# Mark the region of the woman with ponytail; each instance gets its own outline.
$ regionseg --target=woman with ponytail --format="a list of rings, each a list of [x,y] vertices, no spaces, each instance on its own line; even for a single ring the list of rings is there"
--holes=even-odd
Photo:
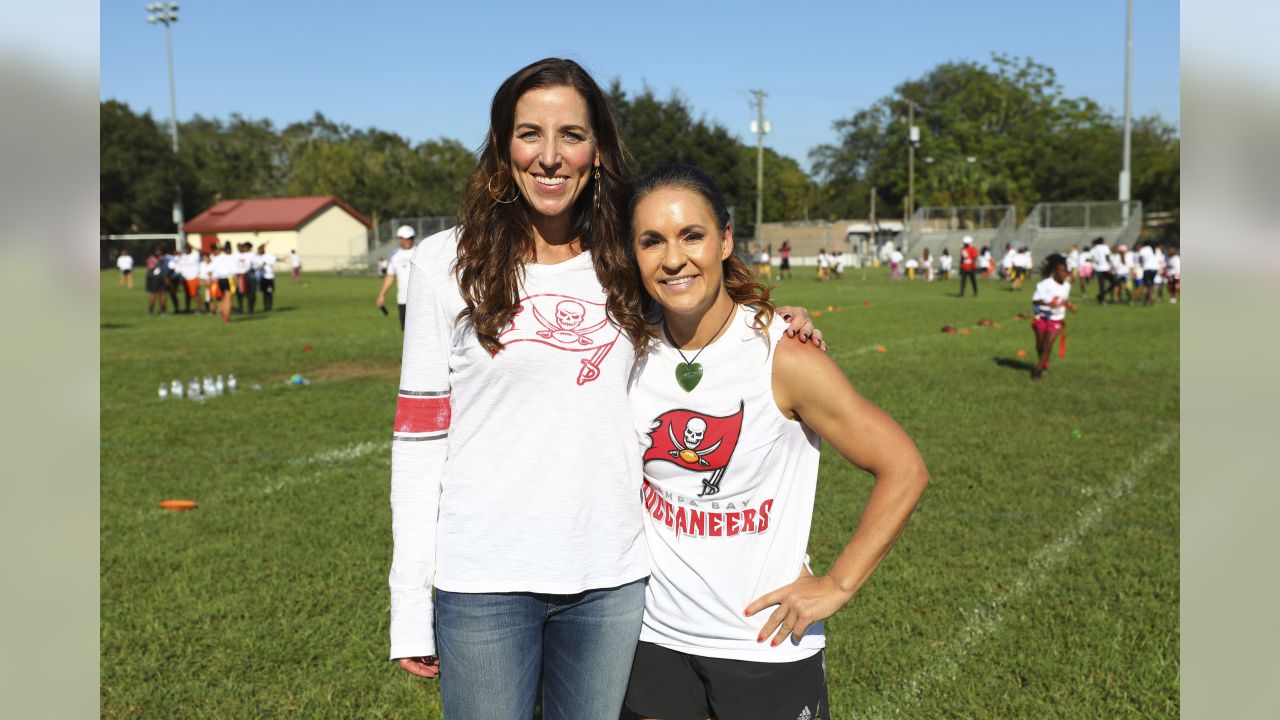
[[[676,165],[657,168],[638,185],[632,208],[632,236],[640,275],[652,303],[655,341],[639,361],[630,395],[633,424],[643,459],[644,528],[652,560],[641,633],[626,703],[641,718],[830,718],[823,655],[823,620],[843,608],[893,547],[926,486],[928,473],[914,443],[889,416],[856,392],[834,360],[812,346],[787,338],[765,289],[733,253],[733,229],[723,196],[711,178],[698,168]],[[820,438],[876,479],[855,533],[825,575],[811,573],[807,548],[816,491]]]

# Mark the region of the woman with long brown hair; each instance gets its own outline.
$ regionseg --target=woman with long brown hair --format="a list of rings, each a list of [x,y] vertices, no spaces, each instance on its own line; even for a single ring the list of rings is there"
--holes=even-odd
[[[447,718],[531,718],[540,691],[544,719],[618,717],[634,652],[649,567],[638,508],[640,465],[627,407],[627,382],[638,353],[652,338],[641,311],[642,290],[627,237],[626,212],[631,190],[623,147],[602,91],[586,71],[570,60],[544,59],[517,71],[500,86],[491,105],[490,129],[463,197],[459,226],[423,240],[413,255],[392,458],[391,657],[414,676],[440,677],[444,711]]]
[[[845,606],[892,548],[924,490],[929,474],[913,442],[887,414],[856,392],[837,364],[816,348],[787,339],[766,290],[733,253],[733,230],[723,196],[711,178],[695,167],[675,165],[656,169],[637,185],[632,214],[633,243],[644,288],[661,311],[656,341],[639,361],[630,394],[633,424],[643,452],[645,532],[652,559],[643,624],[625,704],[642,718],[830,718],[824,672],[822,621]],[[807,547],[816,489],[820,438],[876,479],[855,532],[826,575],[809,571]]]

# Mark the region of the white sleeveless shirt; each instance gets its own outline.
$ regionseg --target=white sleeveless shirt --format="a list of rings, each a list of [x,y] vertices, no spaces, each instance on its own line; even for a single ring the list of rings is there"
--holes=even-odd
[[[744,618],[745,606],[762,595],[796,580],[805,564],[819,461],[819,438],[810,428],[781,414],[772,394],[773,352],[787,325],[775,317],[767,336],[752,329],[754,308],[738,307],[726,333],[704,349],[697,359],[705,374],[692,392],[686,392],[675,380],[675,367],[683,361],[664,335],[637,364],[630,394],[631,411],[644,462],[643,504],[646,536],[654,568],[647,589],[641,640],[693,655],[765,662],[790,662],[809,657],[825,645],[821,622],[811,626],[799,644],[788,639],[776,648],[756,640],[773,607]]]

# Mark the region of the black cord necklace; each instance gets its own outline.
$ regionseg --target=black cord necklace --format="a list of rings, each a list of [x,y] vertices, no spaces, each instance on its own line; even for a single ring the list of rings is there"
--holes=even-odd
[[[738,306],[734,304],[721,326],[713,336],[712,340],[697,351],[691,360],[685,357],[682,351],[672,337],[664,322],[664,331],[668,340],[677,351],[684,362],[676,366],[675,375],[677,383],[687,392],[691,392],[699,383],[703,376],[703,366],[696,362],[699,355],[711,344],[715,341],[736,312]]]

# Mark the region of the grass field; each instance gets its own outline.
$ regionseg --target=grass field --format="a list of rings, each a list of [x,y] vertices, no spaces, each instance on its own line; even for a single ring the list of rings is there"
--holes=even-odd
[[[828,621],[828,675],[835,718],[1066,718],[1177,717],[1179,697],[1178,552],[1179,306],[1099,308],[1089,300],[1069,321],[1069,348],[1042,383],[1032,383],[1017,350],[1035,351],[1031,330],[1014,315],[1029,308],[1030,288],[1016,294],[984,282],[980,299],[957,299],[954,284],[891,283],[881,272],[851,270],[842,281],[818,285],[809,276],[781,284],[774,299],[816,309],[833,354],[859,389],[893,415],[918,443],[933,481],[896,549],[848,607]],[[304,287],[280,279],[276,311],[223,325],[206,316],[147,317],[145,292],[117,289],[115,273],[103,273],[101,297],[101,706],[103,717],[440,717],[438,690],[388,662],[389,451],[401,336],[394,314],[384,318],[373,306],[378,279],[309,275]],[[871,484],[870,478],[824,449],[811,549],[816,568],[825,568],[848,539]],[[202,403],[156,397],[162,380],[234,372],[241,391]],[[156,507],[163,498],[195,498],[200,509],[176,514]],[[282,384],[295,371],[313,381],[306,388]],[[945,323],[970,330],[968,336],[939,333]],[[979,318],[992,318],[1000,327],[978,328]]]

